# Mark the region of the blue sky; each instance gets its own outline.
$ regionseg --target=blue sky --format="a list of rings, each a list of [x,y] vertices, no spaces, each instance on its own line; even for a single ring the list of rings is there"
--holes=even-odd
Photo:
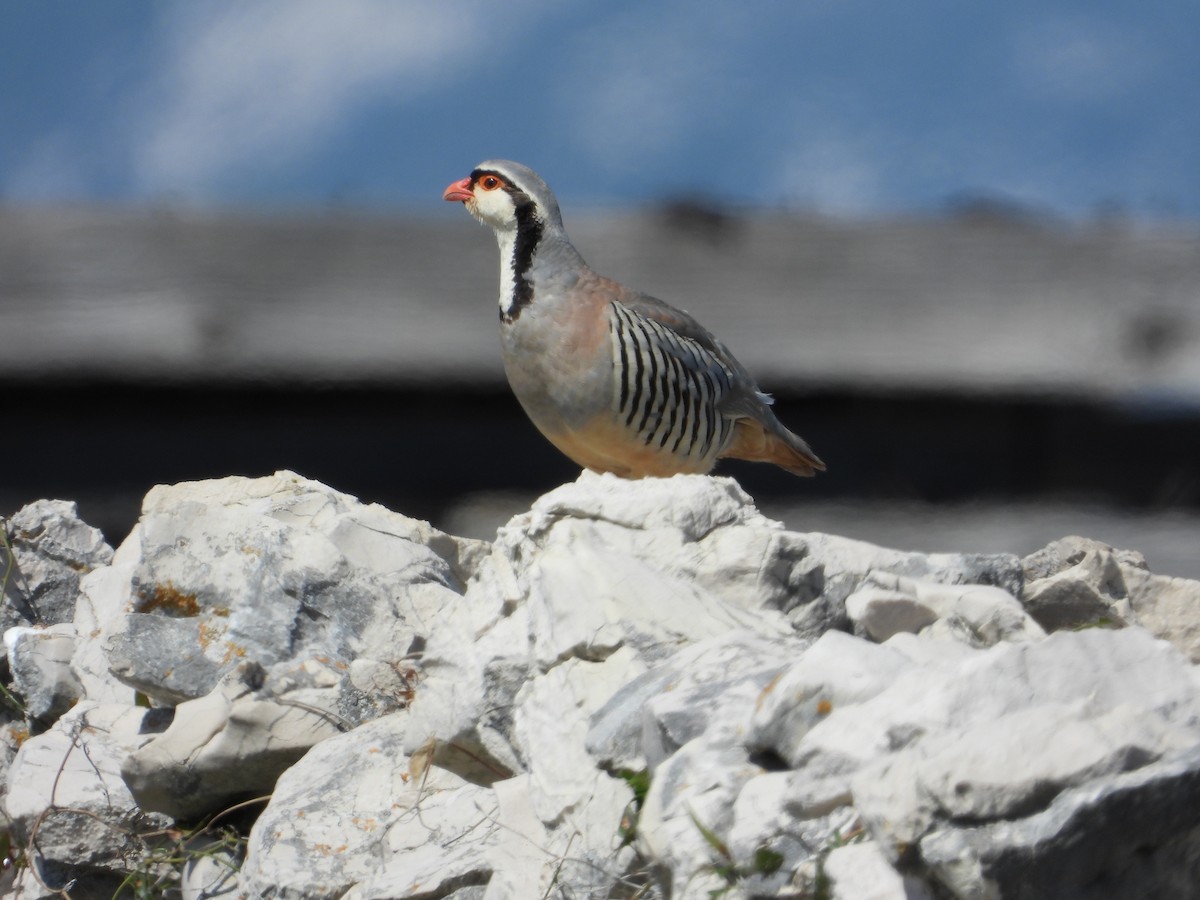
[[[202,206],[415,208],[436,205],[443,186],[488,156],[515,158],[541,171],[567,205],[628,205],[689,194],[722,202],[859,216],[935,212],[962,196],[990,196],[1076,219],[1115,209],[1141,219],[1200,219],[1200,2],[979,0],[748,0],[738,3],[612,0],[212,0],[187,3],[174,0],[0,0],[0,203],[176,202]]]

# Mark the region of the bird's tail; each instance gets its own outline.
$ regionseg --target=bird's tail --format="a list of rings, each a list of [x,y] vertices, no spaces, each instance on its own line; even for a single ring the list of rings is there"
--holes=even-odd
[[[734,439],[722,456],[757,462],[772,463],[797,476],[811,476],[826,469],[825,465],[804,440],[787,429],[777,421],[767,423],[751,418],[740,418],[736,421]]]

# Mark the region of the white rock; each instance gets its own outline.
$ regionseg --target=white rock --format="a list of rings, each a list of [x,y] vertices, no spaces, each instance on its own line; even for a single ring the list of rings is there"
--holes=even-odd
[[[695,476],[634,483],[584,473],[576,483],[552,492],[500,531],[490,557],[480,564],[462,602],[446,606],[432,623],[422,666],[424,680],[413,705],[410,753],[432,735],[446,748],[460,747],[466,754],[439,756],[439,763],[475,780],[496,780],[520,770],[519,754],[512,745],[511,720],[503,712],[533,673],[550,669],[566,659],[602,660],[622,648],[630,648],[645,665],[664,658],[682,646],[739,630],[782,638],[792,635],[789,623],[780,612],[748,599],[765,580],[754,566],[732,567],[718,574],[720,560],[706,562],[711,578],[699,579],[694,563],[705,556],[693,546],[723,530],[754,529],[769,537],[778,533],[778,527],[762,518],[732,481]],[[741,589],[718,588],[737,582],[746,583]]]
[[[1123,579],[1129,596],[1129,602],[1138,623],[1157,636],[1169,641],[1187,655],[1193,663],[1200,663],[1200,581],[1160,576],[1129,566],[1122,566]]]
[[[1177,654],[1139,630],[1057,633],[1041,643],[996,646],[963,663],[930,667],[902,674],[891,688],[862,704],[833,714],[803,741],[812,758],[831,753],[844,762],[849,746],[856,747],[862,767],[852,778],[854,801],[886,853],[903,853],[941,816],[1011,817],[1041,808],[1060,790],[1102,774],[1140,766],[1200,739],[1195,675]]]
[[[605,521],[635,531],[663,528],[679,532],[687,542],[701,539],[720,527],[732,525],[779,528],[778,524],[762,516],[753,506],[753,502],[734,479],[694,475],[679,475],[668,478],[647,478],[634,481],[584,470],[576,481],[551,491],[536,501],[528,514],[519,518],[521,528],[536,536],[561,519]]]
[[[342,731],[337,722],[322,711],[331,701],[303,704],[297,691],[285,703],[254,694],[262,671],[245,663],[241,669],[232,671],[209,695],[178,705],[171,726],[127,757],[122,765],[122,777],[142,809],[165,813],[177,819],[192,819],[218,810],[237,798],[270,794],[279,775],[302,756],[313,745]]]
[[[795,535],[793,539],[803,542],[807,564],[812,572],[808,590],[819,595],[814,601],[793,611],[792,618],[802,632],[815,623],[824,629],[837,623],[829,611],[814,620],[814,612],[823,608],[837,610],[867,579],[880,573],[944,585],[987,585],[1001,588],[1016,596],[1024,581],[1019,559],[1007,554],[926,554],[893,550],[838,536],[813,533]]]
[[[234,900],[238,896],[239,874],[242,863],[241,857],[230,848],[211,838],[203,835],[185,843],[185,854],[190,857],[184,865],[180,882],[180,900]]]
[[[139,708],[98,704],[83,701],[56,722],[50,730],[23,742],[9,770],[5,807],[17,843],[35,848],[34,863],[42,869],[43,880],[55,886],[102,871],[120,872],[140,858],[144,847],[136,835],[160,830],[169,820],[140,810],[120,777],[120,766],[127,755],[151,737],[142,733],[147,711]]]
[[[1109,622],[1142,620],[1189,648],[1192,584],[1154,578],[1135,555],[1070,540],[1031,557],[909,554],[828,535],[791,533],[761,516],[733,480],[693,476],[632,482],[584,473],[502,528],[492,546],[461,540],[286,472],[264,479],[230,479],[154,489],[139,524],[107,565],[83,577],[75,607],[73,669],[85,701],[20,751],[9,780],[18,833],[43,815],[50,877],[125,871],[110,819],[141,815],[117,773],[123,771],[143,805],[193,818],[244,793],[274,792],[251,834],[241,875],[212,887],[228,896],[525,900],[546,896],[797,897],[828,887],[834,897],[1010,896],[1089,896],[1090,885],[1119,886],[1118,896],[1188,896],[1200,864],[1200,677],[1181,655],[1137,628],[1043,634],[1015,597],[1043,616],[1077,601]],[[94,744],[101,766],[85,768],[65,726],[104,699],[132,701],[134,687],[175,710],[119,707]],[[45,785],[58,779],[80,803],[118,798],[95,834],[52,830],[73,823]],[[182,888],[197,895],[221,872],[195,865]],[[631,783],[651,778],[637,821]],[[34,632],[16,631],[11,645],[34,644]],[[884,644],[842,633],[852,625]]]
[[[745,751],[734,748],[710,748],[698,739],[685,745],[661,764],[655,772],[638,820],[637,846],[644,855],[666,870],[669,883],[667,895],[674,898],[707,898],[710,891],[722,889],[728,883],[716,871],[715,867],[729,864],[730,860],[715,847],[706,833],[723,840],[733,822],[734,803],[743,786],[762,770],[749,761]]]
[[[799,641],[769,641],[753,634],[734,632],[695,645],[680,652],[664,666],[671,675],[663,690],[644,704],[642,712],[642,751],[651,770],[688,742],[702,736],[709,747],[745,747],[750,745],[751,715],[759,701],[791,659],[803,652],[804,643]]]
[[[1027,614],[1019,601],[1009,591],[986,585],[949,585],[880,572],[870,572],[860,587],[846,599],[846,611],[852,621],[874,640],[883,641],[900,632],[918,632],[941,621],[949,634],[975,646],[989,646],[1001,640],[1016,641],[1038,640],[1045,636],[1043,629]]]
[[[809,766],[813,761],[813,733],[822,727],[831,715],[848,707],[853,709],[892,687],[900,676],[913,668],[911,659],[896,649],[879,645],[839,632],[827,632],[761,693],[755,704],[747,741],[753,747],[771,750],[793,767]],[[878,752],[871,743],[862,743],[862,735],[850,734],[842,741],[840,731],[822,743],[821,775],[851,771],[864,760],[871,758]]]
[[[27,718],[44,726],[52,723],[80,699],[84,690],[70,665],[75,648],[75,626],[70,622],[41,628],[13,627],[3,633],[9,668],[13,679],[12,689],[22,698]]]
[[[931,895],[914,879],[907,879],[895,870],[872,842],[867,841],[838,847],[828,854],[822,867],[830,882],[829,891],[830,900],[931,900]]]
[[[373,507],[286,471],[264,479],[233,478],[156,487],[147,495],[139,524],[117,555],[132,565],[133,612],[108,639],[110,665],[122,680],[167,704],[202,696],[244,658],[267,669],[267,687],[281,694],[274,679],[287,676],[304,660],[327,660],[329,665],[345,668],[356,657],[398,661],[421,632],[423,620],[444,604],[454,601],[479,542],[460,542],[411,519]]]
[[[841,845],[848,835],[861,834],[861,825],[851,805],[848,781],[836,778],[817,780],[799,772],[767,772],[750,778],[741,789],[734,804],[732,821],[723,837],[740,884],[755,896],[787,895],[798,888],[809,894],[818,893],[819,864],[830,849]]]
[[[555,822],[568,810],[586,803],[593,793],[597,774],[594,762],[587,752],[585,743],[591,715],[608,701],[618,688],[643,672],[644,668],[632,650],[624,649],[600,663],[570,660],[533,679],[523,687],[516,697],[514,735],[524,765],[530,773],[531,802],[542,822]]]
[[[137,691],[113,677],[106,648],[108,636],[123,628],[133,595],[132,582],[137,563],[129,559],[133,545],[128,543],[130,549],[123,554],[119,548],[110,566],[88,573],[81,581],[75,619],[76,647],[72,661],[73,670],[81,684],[84,698],[94,702],[133,705]]]
[[[1193,662],[1200,662],[1200,617],[1195,613],[1200,606],[1200,582],[1151,574],[1139,553],[1116,549],[1100,542],[1073,536],[1056,541],[1022,560],[1028,580],[1022,598],[1029,611],[1050,630],[1101,624],[1114,625],[1139,624],[1184,651]]]
[[[246,894],[294,898],[375,897],[394,890],[393,896],[411,896],[415,884],[425,884],[428,889],[457,880],[479,878],[483,884],[491,868],[481,845],[495,829],[496,802],[490,790],[465,782],[445,770],[433,767],[413,772],[402,749],[405,717],[392,715],[370,722],[348,733],[321,742],[279,779],[273,797],[252,830],[239,888]]]

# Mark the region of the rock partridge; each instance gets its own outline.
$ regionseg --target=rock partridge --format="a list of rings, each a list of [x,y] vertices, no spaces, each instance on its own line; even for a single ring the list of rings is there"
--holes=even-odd
[[[494,230],[500,249],[499,313],[504,367],[512,389],[534,425],[564,454],[582,467],[630,478],[709,472],[720,457],[773,463],[796,475],[808,476],[826,467],[803,440],[781,424],[770,408],[772,401],[722,343],[685,312],[593,272],[567,238],[555,196],[545,182],[528,167],[509,161],[494,160],[482,163],[467,177],[451,183],[442,196],[448,201],[461,201],[474,217]]]

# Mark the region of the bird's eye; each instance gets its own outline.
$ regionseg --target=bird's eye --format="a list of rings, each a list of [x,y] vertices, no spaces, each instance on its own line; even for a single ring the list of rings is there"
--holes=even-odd
[[[493,191],[504,186],[503,180],[494,175],[488,174],[482,176],[478,182],[479,186],[486,191]]]

